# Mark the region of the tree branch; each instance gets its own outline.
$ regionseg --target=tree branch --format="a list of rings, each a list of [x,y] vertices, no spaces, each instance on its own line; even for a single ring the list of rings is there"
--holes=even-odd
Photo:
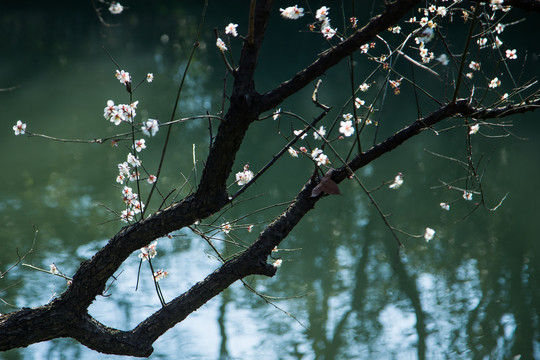
[[[321,54],[315,62],[296,74],[292,79],[284,82],[276,88],[263,94],[261,101],[261,111],[267,111],[273,109],[277,106],[285,99],[303,88],[319,76],[358,49],[362,45],[372,40],[378,34],[394,24],[417,4],[421,1],[419,0],[399,0],[388,5],[384,12],[371,19],[368,24],[344,41]]]

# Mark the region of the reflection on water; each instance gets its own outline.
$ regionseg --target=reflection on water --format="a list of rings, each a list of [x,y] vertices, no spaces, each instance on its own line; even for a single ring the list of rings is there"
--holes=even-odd
[[[480,151],[492,154],[483,189],[495,205],[509,190],[510,194],[497,212],[478,211],[463,219],[473,206],[439,182],[459,177],[461,169],[424,151],[448,154],[463,152],[460,134],[426,135],[358,173],[368,188],[374,188],[403,171],[406,183],[396,192],[385,187],[374,194],[394,225],[410,233],[421,234],[427,225],[437,230],[434,240],[403,238],[405,248],[398,254],[396,244],[369,202],[353,184],[342,184],[344,196],[327,198],[294,230],[276,255],[284,262],[274,279],[252,277],[245,281],[262,294],[272,295],[276,308],[237,283],[157,340],[152,358],[173,358],[181,353],[184,358],[221,359],[269,358],[298,359],[368,358],[373,359],[510,359],[539,357],[539,249],[534,221],[536,212],[532,191],[540,170],[530,154],[539,154],[538,128],[531,115],[513,130],[532,138],[527,143],[513,139],[477,139]],[[21,118],[34,130],[63,137],[95,138],[110,135],[113,130],[100,114],[109,98],[125,103],[126,95],[111,76],[114,68],[100,47],[103,43],[132,74],[156,73],[156,81],[138,92],[142,116],[167,120],[194,36],[199,8],[167,3],[165,14],[160,6],[138,13],[136,3],[122,27],[102,29],[89,9],[77,9],[77,18],[35,6],[34,11],[12,9],[2,16],[2,31],[16,39],[2,43],[2,73],[9,85],[24,85],[15,91],[0,94],[3,110],[2,129],[8,129]],[[0,253],[1,271],[17,260],[15,248],[24,253],[36,238],[34,252],[25,261],[46,269],[53,261],[66,275],[74,272],[80,262],[93,255],[120,226],[109,210],[118,211],[118,188],[114,187],[115,167],[126,154],[108,145],[65,144],[14,136],[4,130],[2,167],[8,175],[0,191],[0,218],[4,222]],[[99,297],[89,310],[97,319],[114,328],[129,329],[160,307],[145,262],[142,266],[139,289],[135,292],[140,259],[134,253],[117,273],[106,297]],[[160,239],[155,265],[171,273],[160,285],[167,301],[200,280],[219,265],[206,242],[185,232],[175,237]],[[213,48],[213,33],[208,30],[196,55],[180,105],[180,116],[220,112],[223,66]],[[232,208],[216,224],[235,219],[246,212],[282,201],[297,191],[311,171],[310,164],[283,158],[266,180],[261,180],[250,195],[265,195]],[[18,307],[41,305],[65,289],[64,281],[19,266],[0,281],[2,299]],[[179,188],[192,168],[192,143],[196,143],[199,161],[203,161],[208,144],[207,122],[192,122],[173,129],[173,144],[161,184],[169,188]],[[90,351],[71,340],[56,340],[0,354],[5,359],[34,358],[110,358]],[[251,153],[273,154],[283,145],[278,141],[266,141],[276,123],[256,123],[238,158],[239,170],[247,160],[255,170],[270,159],[252,159]],[[247,224],[256,224],[253,234],[241,228],[230,233],[236,241],[250,243],[261,229],[257,224],[271,219],[283,209],[273,208],[243,220]],[[235,16],[226,6],[217,5],[207,18],[208,29],[222,26]],[[324,82],[329,96],[339,96],[340,81],[330,78]],[[274,84],[277,76],[273,68],[259,75],[262,84]],[[146,157],[159,155],[163,133],[148,148]],[[273,54],[274,67],[283,68],[295,65],[280,58]],[[232,255],[238,248],[216,240],[217,246]],[[297,111],[311,114],[310,103],[297,105]],[[438,206],[443,201],[452,201],[452,211],[446,212]],[[12,311],[10,306],[0,304],[0,312]],[[409,104],[398,104],[406,116]],[[281,29],[271,29],[273,39]],[[30,66],[35,72],[21,71]]]

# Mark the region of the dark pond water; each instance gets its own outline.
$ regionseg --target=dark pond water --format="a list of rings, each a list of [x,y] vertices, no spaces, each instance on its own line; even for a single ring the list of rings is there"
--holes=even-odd
[[[429,227],[437,231],[432,241],[400,235],[404,246],[398,256],[395,240],[361,189],[351,182],[341,185],[343,195],[323,199],[285,241],[279,254],[284,263],[274,278],[248,278],[245,282],[260,292],[276,298],[271,306],[238,282],[158,340],[151,358],[234,359],[503,359],[539,357],[540,251],[537,221],[540,138],[538,113],[514,117],[513,137],[489,137],[502,132],[489,127],[472,137],[474,161],[480,161],[486,205],[493,208],[508,194],[498,211],[473,210],[480,199],[475,193],[472,201],[462,200],[462,192],[444,185],[467,175],[465,168],[434,153],[466,161],[465,128],[441,133],[426,132],[357,173],[369,190],[403,172],[405,182],[397,191],[384,186],[373,194],[394,227],[419,236]],[[62,272],[70,275],[123,225],[110,210],[121,211],[116,164],[125,160],[126,148],[102,144],[69,143],[13,135],[12,126],[21,119],[29,131],[67,139],[91,139],[111,136],[118,130],[101,116],[108,99],[126,103],[130,97],[114,77],[115,66],[104,47],[119,65],[141,81],[149,71],[156,75],[153,84],[144,83],[136,92],[138,118],[169,119],[176,91],[196,34],[201,5],[197,2],[133,2],[122,16],[113,17],[103,12],[105,20],[120,26],[102,27],[89,1],[50,3],[22,1],[0,4],[0,88],[17,88],[0,93],[1,167],[4,171],[0,195],[0,268],[3,272],[33,245],[33,252],[23,262],[47,269],[53,261]],[[216,49],[213,30],[235,21],[241,34],[247,28],[245,2],[211,2],[202,39],[186,81],[177,117],[220,112],[225,69]],[[285,208],[271,205],[286,201],[299,190],[312,171],[311,162],[286,157],[245,195],[246,200],[214,220],[217,226],[264,207],[238,223],[255,226],[253,233],[238,227],[226,238],[250,244],[264,225]],[[296,30],[303,25],[282,21],[276,14],[270,23],[257,80],[259,92],[272,88],[312,61],[328,44],[319,38]],[[98,298],[90,310],[97,319],[110,326],[128,330],[160,307],[145,265],[135,292],[139,260],[135,253],[120,269],[107,297]],[[168,301],[220,266],[207,242],[183,230],[159,241],[154,266],[167,269],[170,275],[161,282],[164,298]],[[208,149],[208,122],[196,119],[174,127],[161,183],[163,189],[181,188],[187,177],[193,185],[193,147],[200,171]],[[20,307],[42,305],[65,289],[64,280],[19,265],[0,280],[1,313]],[[248,162],[254,171],[262,167],[285,143],[276,130],[278,122],[267,120],[253,125],[237,159],[237,172]],[[0,354],[0,359],[108,359],[73,341],[60,339]],[[398,97],[390,94],[381,117],[378,140],[416,119],[416,104],[406,86]],[[320,98],[339,109],[350,92],[345,63],[325,76]],[[533,24],[518,23],[503,34],[514,41],[521,55],[528,51],[527,65],[537,72],[538,43],[529,42],[519,34],[535,32]],[[318,114],[310,102],[312,87],[280,106],[309,119]],[[164,128],[153,138],[147,138],[147,148],[140,157],[153,172],[166,134]],[[357,76],[365,78],[372,69],[358,58]],[[231,256],[238,248],[217,239],[216,246]],[[425,83],[434,94],[441,91],[439,82]],[[290,131],[287,118],[283,115],[280,125]],[[451,211],[441,210],[440,202],[450,203]],[[233,55],[240,47],[240,41],[232,42]],[[188,193],[190,184],[179,191],[179,197]],[[440,129],[455,125],[448,121]],[[278,3],[276,9],[292,4]]]

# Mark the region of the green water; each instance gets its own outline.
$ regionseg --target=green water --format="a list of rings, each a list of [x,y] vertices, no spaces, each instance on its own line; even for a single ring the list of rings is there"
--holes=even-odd
[[[471,213],[479,199],[475,194],[472,203],[461,199],[462,193],[442,185],[467,174],[463,168],[432,153],[466,160],[465,129],[440,133],[426,132],[357,173],[367,188],[372,190],[402,171],[406,180],[400,190],[380,189],[373,194],[392,225],[410,234],[421,235],[427,226],[437,230],[432,242],[401,236],[404,247],[398,255],[396,242],[363,192],[353,181],[340,185],[343,195],[324,198],[282,244],[283,265],[274,278],[250,278],[245,281],[260,292],[277,298],[270,306],[238,282],[157,340],[152,358],[235,359],[415,359],[423,355],[428,359],[503,359],[540,357],[539,336],[540,289],[537,214],[540,143],[538,113],[515,117],[512,132],[519,137],[492,138],[474,135],[474,158],[481,161],[486,205],[493,208],[508,193],[501,207],[491,213],[484,206]],[[102,27],[88,2],[68,6],[23,2],[1,9],[0,88],[17,88],[0,94],[2,139],[0,165],[4,172],[0,194],[0,271],[4,271],[33,246],[24,263],[47,269],[53,261],[62,272],[71,274],[122,226],[112,211],[122,211],[116,164],[124,161],[127,151],[124,145],[68,143],[13,135],[12,127],[18,119],[28,124],[27,131],[69,139],[95,139],[113,135],[118,130],[101,116],[107,101],[127,104],[129,96],[114,77],[116,67],[102,47],[137,80],[153,71],[155,82],[143,85],[135,92],[139,118],[169,119],[177,88],[195,37],[200,7],[189,2],[162,2],[151,9],[136,3],[122,17],[106,19],[121,26]],[[214,46],[213,28],[236,22],[246,29],[246,16],[223,4],[211,4],[200,48],[191,67],[179,109],[179,117],[220,112],[225,69]],[[289,200],[312,173],[312,164],[306,160],[285,157],[244,196],[245,200],[216,220],[216,226],[263,207],[271,207],[239,222],[255,225],[253,233],[241,228],[231,232],[237,242],[251,243],[264,226],[285,208],[269,206]],[[115,328],[130,329],[160,307],[147,269],[143,266],[139,289],[135,292],[139,259],[135,253],[121,267],[107,297],[98,298],[89,311],[100,321]],[[171,275],[160,283],[168,301],[220,266],[207,243],[184,230],[160,241],[154,266],[166,269]],[[258,91],[266,91],[295,73],[328,45],[308,35],[308,41],[294,41],[295,25],[272,19],[257,76]],[[208,150],[208,121],[200,119],[175,126],[160,183],[165,192],[183,187],[185,177],[193,181],[193,143],[200,172]],[[64,280],[18,265],[0,280],[0,297],[11,306],[0,304],[2,314],[24,306],[39,306],[66,289]],[[235,172],[248,162],[254,171],[264,166],[285,143],[276,131],[278,123],[268,120],[254,123],[238,155]],[[70,340],[60,339],[0,354],[2,359],[108,359]],[[407,125],[417,114],[409,93],[389,97],[378,139]],[[327,74],[320,92],[322,102],[338,104],[349,93],[343,66]],[[310,102],[311,87],[280,106],[309,119],[318,114]],[[166,132],[163,127],[141,155],[145,165],[154,173]],[[216,245],[230,255],[236,249],[217,240]],[[537,57],[538,45],[529,44],[530,59]],[[438,207],[441,201],[452,203],[449,213]],[[287,130],[290,119],[283,117],[280,124]],[[188,193],[188,186],[177,191],[179,197]],[[240,49],[240,41],[233,43],[233,52]]]

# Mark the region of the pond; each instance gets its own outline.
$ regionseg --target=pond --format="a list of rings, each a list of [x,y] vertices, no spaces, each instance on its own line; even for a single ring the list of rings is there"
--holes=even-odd
[[[460,189],[447,186],[467,173],[457,160],[467,160],[466,131],[426,132],[357,172],[366,189],[381,188],[372,193],[391,225],[418,238],[399,235],[404,247],[399,251],[394,238],[361,188],[351,181],[340,185],[342,196],[332,196],[320,201],[285,240],[276,256],[284,260],[275,278],[250,277],[228,289],[159,338],[150,358],[223,359],[486,359],[539,358],[540,270],[536,181],[539,177],[540,129],[537,112],[514,117],[513,136],[495,137],[495,129],[483,129],[474,139],[473,155],[482,171],[485,206],[476,207],[480,195],[466,202]],[[107,100],[128,104],[129,95],[113,76],[118,64],[140,82],[151,72],[156,77],[152,83],[143,82],[135,93],[138,117],[169,121],[178,88],[197,34],[201,9],[199,2],[131,2],[123,15],[113,16],[102,11],[103,19],[114,26],[103,26],[89,1],[49,3],[25,1],[1,5],[1,88],[12,89],[0,92],[2,140],[0,166],[6,171],[0,189],[0,215],[3,225],[0,237],[0,270],[4,272],[31,248],[23,263],[47,270],[52,263],[68,277],[124,225],[116,216],[122,209],[117,164],[126,160],[125,144],[56,141],[40,137],[14,136],[11,128],[19,119],[27,124],[27,131],[64,139],[92,140],[110,137],[120,130],[102,117]],[[250,244],[267,223],[282,212],[313,171],[312,162],[286,157],[242,197],[242,201],[206,222],[204,229],[216,238],[213,243],[229,257],[239,250],[234,244]],[[248,27],[244,1],[210,4],[199,46],[189,70],[175,119],[222,111],[222,93],[232,82],[216,49],[213,30],[235,21],[241,34]],[[134,254],[120,268],[105,297],[99,297],[90,308],[91,314],[108,326],[129,330],[160,307],[147,263]],[[329,44],[276,15],[271,21],[256,80],[259,92],[268,90],[313,61]],[[186,229],[158,240],[158,254],[152,264],[170,273],[160,284],[166,302],[186,290],[221,264],[207,242]],[[174,126],[160,181],[162,190],[179,198],[191,192],[208,153],[209,121],[196,118]],[[0,313],[41,305],[66,290],[65,280],[19,264],[0,280]],[[263,167],[285,144],[277,129],[288,130],[293,119],[283,115],[276,121],[269,119],[254,123],[237,157],[235,173],[248,163],[254,171]],[[110,359],[67,338],[0,353],[0,359]],[[416,106],[404,87],[400,95],[389,94],[377,137],[378,141],[416,119]],[[319,95],[322,101],[340,108],[350,92],[345,63],[324,76]],[[534,21],[515,24],[506,35],[523,54],[528,46],[529,67],[538,71],[538,45],[528,43],[520,34],[533,30]],[[280,106],[309,120],[320,113],[311,102],[312,86]],[[147,140],[141,159],[155,172],[165,138],[165,128]],[[245,216],[229,234],[212,229]],[[399,190],[387,186],[400,171],[405,179]],[[358,76],[366,77],[371,70],[358,56]],[[237,60],[242,41],[235,39],[229,45]],[[435,229],[435,237],[427,243],[423,236],[426,227]],[[450,212],[441,208],[440,202],[450,203]],[[290,5],[279,1],[274,10]],[[427,84],[435,92],[440,83]],[[231,191],[238,189],[231,176]],[[335,108],[330,117],[341,116]],[[159,207],[157,199],[148,209]]]

